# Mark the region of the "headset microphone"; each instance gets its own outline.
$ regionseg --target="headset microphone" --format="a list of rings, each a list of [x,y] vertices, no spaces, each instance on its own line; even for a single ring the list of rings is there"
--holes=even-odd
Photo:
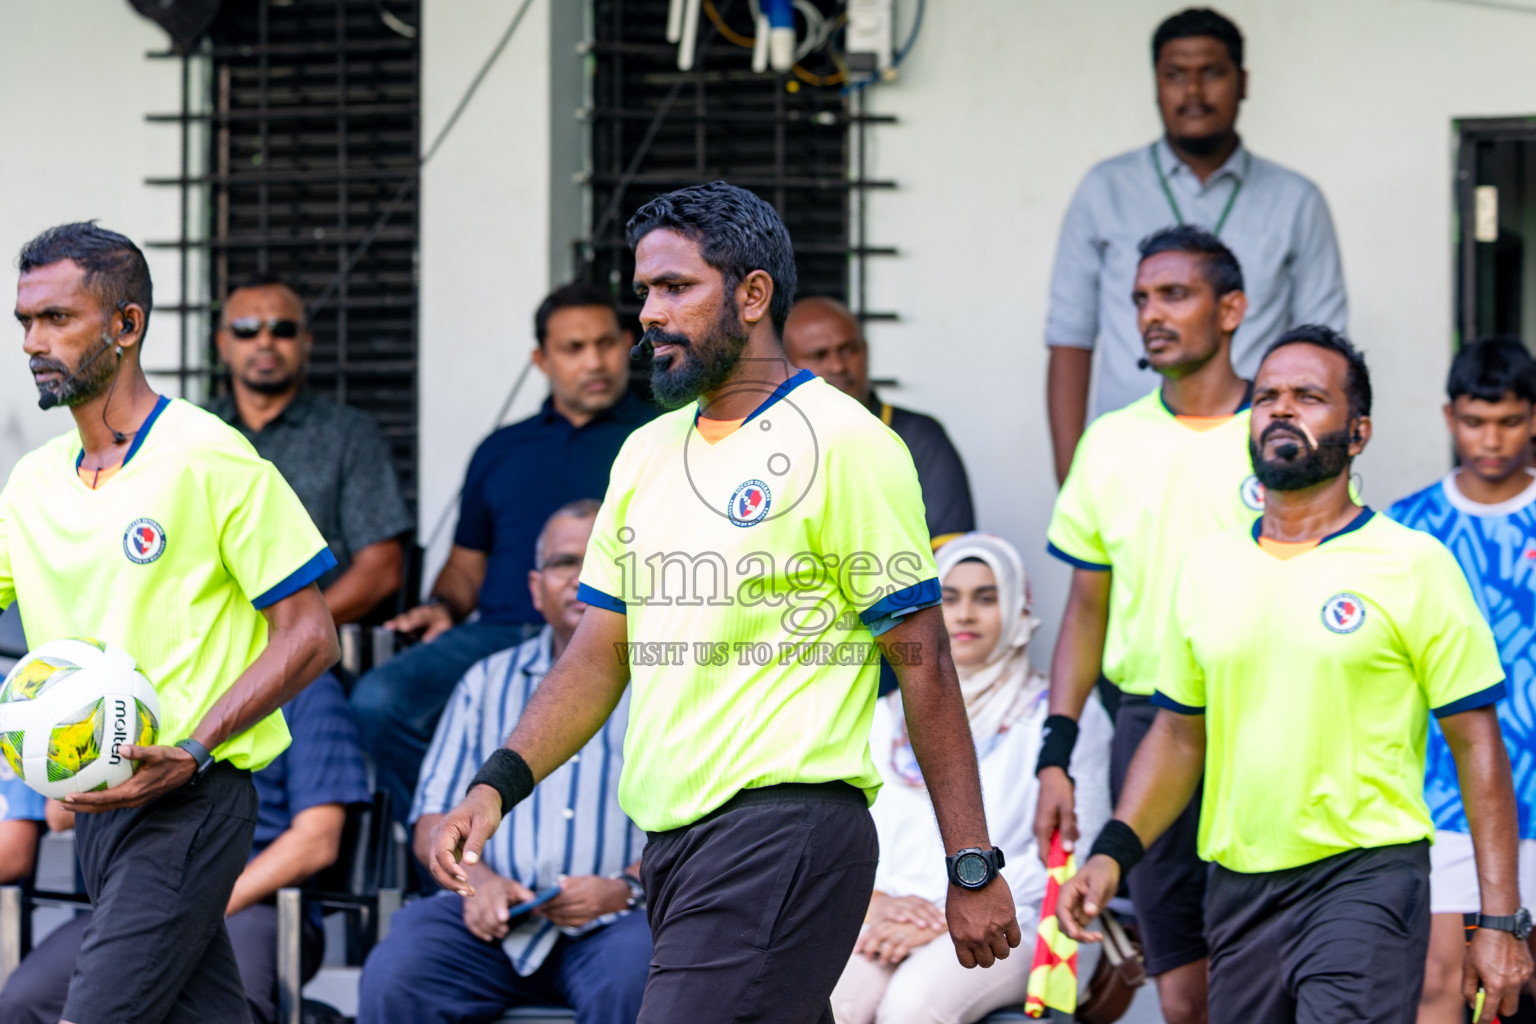
[[[632,360],[636,360],[641,358],[652,348],[651,344],[642,337],[641,341],[632,346],[630,350],[629,355]]]
[[[117,353],[121,354],[121,347],[117,345],[106,345],[101,348],[61,381],[56,389],[40,396],[38,400],[39,408],[46,411],[58,406],[61,402],[61,396],[64,390],[76,377],[90,366],[102,355],[110,349],[116,349]]]
[[[1138,369],[1143,370],[1148,370],[1151,366],[1149,359],[1144,356],[1138,359],[1137,362]]]

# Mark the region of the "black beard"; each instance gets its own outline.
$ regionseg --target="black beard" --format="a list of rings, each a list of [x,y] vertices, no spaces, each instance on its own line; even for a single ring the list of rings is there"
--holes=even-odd
[[[1200,136],[1170,138],[1170,142],[1179,149],[1191,155],[1201,157],[1211,155],[1220,149],[1231,137],[1229,133]]]
[[[241,384],[252,392],[265,395],[283,395],[294,389],[298,378],[292,374],[286,377],[262,380],[241,378]]]
[[[651,382],[654,399],[665,409],[676,409],[696,400],[702,395],[719,389],[729,380],[747,343],[734,301],[728,297],[723,303],[712,335],[697,342],[680,334],[670,334],[654,328],[648,329],[642,338],[642,344],[668,343],[682,346],[685,355],[667,355],[653,360]],[[674,368],[680,359],[683,365]]]
[[[86,404],[106,391],[117,368],[113,359],[101,354],[115,343],[104,328],[101,338],[101,346],[84,356],[72,372],[60,363],[38,360],[33,360],[31,369],[50,369],[64,374],[60,384],[54,385],[38,385],[39,395],[57,393],[58,405],[68,408]],[[84,373],[71,378],[71,374],[78,373],[81,367],[87,367]]]
[[[1319,437],[1317,447],[1310,450],[1302,434],[1273,422],[1258,442],[1250,438],[1249,445],[1250,456],[1256,478],[1268,490],[1279,492],[1299,491],[1337,477],[1346,472],[1350,463],[1348,430],[1344,429]],[[1298,446],[1305,453],[1289,460],[1279,458],[1263,459],[1261,453],[1264,443],[1276,435],[1294,437]]]

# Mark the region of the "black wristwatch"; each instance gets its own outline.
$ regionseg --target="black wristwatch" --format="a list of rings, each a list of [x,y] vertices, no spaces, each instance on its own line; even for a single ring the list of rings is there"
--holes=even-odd
[[[945,858],[948,876],[952,884],[971,890],[983,888],[997,877],[1005,863],[1004,853],[998,847],[987,850],[972,846]]]
[[[1518,940],[1525,941],[1532,932],[1533,928],[1532,916],[1526,908],[1521,907],[1512,915],[1486,915],[1478,913],[1463,914],[1464,924],[1467,928],[1486,928],[1508,932]]]
[[[642,909],[646,907],[646,896],[643,884],[638,878],[627,872],[622,872],[611,877],[626,883],[630,890],[630,896],[627,903],[627,909],[631,910]]]
[[[174,745],[188,752],[194,759],[196,765],[193,776],[188,781],[187,785],[194,785],[205,776],[214,763],[213,755],[200,743],[194,739],[187,738]]]

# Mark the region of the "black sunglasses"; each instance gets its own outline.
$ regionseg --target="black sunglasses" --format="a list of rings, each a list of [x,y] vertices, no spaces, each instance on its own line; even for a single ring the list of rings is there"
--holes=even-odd
[[[259,335],[264,327],[269,331],[274,338],[283,339],[294,339],[300,334],[301,326],[299,322],[291,319],[273,319],[265,321],[258,318],[240,318],[230,322],[229,329],[234,337],[241,340],[250,340]]]

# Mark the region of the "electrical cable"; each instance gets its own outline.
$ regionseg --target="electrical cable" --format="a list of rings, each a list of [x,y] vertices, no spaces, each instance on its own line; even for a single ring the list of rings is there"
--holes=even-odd
[[[363,237],[341,268],[306,312],[310,321],[323,309],[374,242],[395,212],[403,205],[405,199],[418,183],[420,172],[435,155],[453,129],[487,75],[504,51],[531,5],[533,0],[523,0],[508,26],[431,144],[416,166],[417,173],[406,180],[383,209],[373,225]]]
[[[913,22],[905,42],[894,54],[890,68],[885,72],[876,74],[857,81],[850,81],[844,92],[850,94],[857,92],[895,72],[911,51],[919,35],[923,23],[926,4],[926,0],[916,0],[916,7]]]
[[[711,0],[702,0],[702,9],[722,38],[736,46],[751,49],[755,47],[755,38],[742,35],[729,27]]]

